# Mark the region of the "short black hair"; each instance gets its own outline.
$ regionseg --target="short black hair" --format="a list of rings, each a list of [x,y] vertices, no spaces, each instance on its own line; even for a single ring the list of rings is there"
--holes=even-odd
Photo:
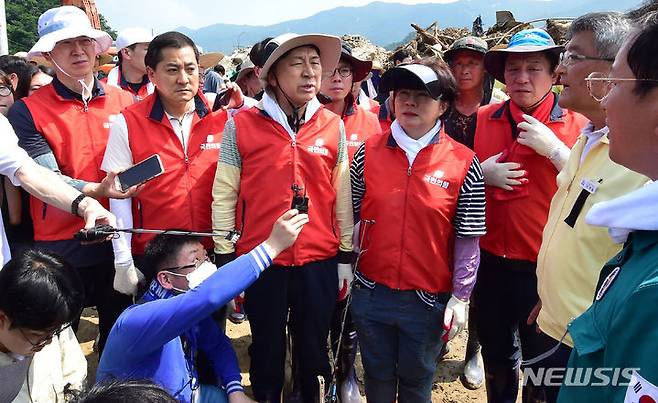
[[[13,87],[11,81],[9,77],[4,71],[0,70],[0,84],[3,85],[4,85],[11,89],[13,95],[14,92]]]
[[[39,71],[50,76],[54,78],[56,77],[56,73],[54,69],[48,66],[44,65],[38,65],[37,67]]]
[[[627,62],[636,79],[646,80],[658,80],[658,58],[655,57],[658,53],[658,13],[653,12],[646,16],[639,26],[639,30],[636,34],[628,51]],[[637,81],[635,84],[634,93],[640,97],[644,97],[653,89],[658,87],[658,82],[652,81]]]
[[[223,76],[226,72],[225,67],[222,65],[219,64],[213,67],[213,69],[214,71]]]
[[[265,63],[267,58],[263,53],[264,48],[269,41],[273,39],[273,37],[268,37],[255,43],[250,50],[249,55],[250,60],[255,66],[259,67],[263,67]]]
[[[401,62],[405,59],[409,57],[412,57],[411,53],[406,49],[399,49],[398,51],[394,52],[391,58],[394,64],[397,62]]]
[[[177,31],[170,31],[165,33],[164,33],[157,36],[150,42],[145,57],[145,65],[154,70],[159,62],[162,60],[162,50],[166,48],[174,48],[179,49],[190,46],[193,49],[197,63],[199,62],[199,53],[198,49],[191,38]]]
[[[58,256],[49,252],[38,250],[29,249],[10,260],[0,271],[0,310],[4,312],[11,322],[11,327],[42,331],[54,329],[70,323],[78,318],[84,305],[84,289],[77,273],[65,260]]]
[[[156,236],[146,245],[145,254],[146,271],[145,275],[151,279],[160,271],[165,268],[174,266],[174,262],[178,254],[183,247],[191,243],[201,243],[201,238],[189,235],[172,235],[164,233]]]
[[[9,55],[2,55],[0,58],[0,70],[4,71],[7,75],[12,74],[16,74],[18,81],[17,86],[14,92],[14,98],[19,99],[28,96],[31,84],[31,78],[37,71],[37,67],[20,57]]]
[[[125,47],[118,51],[117,54],[117,65],[119,66],[121,65],[123,60],[122,51],[125,48],[125,49],[129,49],[133,51],[135,50],[137,43],[130,45]]]
[[[80,395],[72,402],[77,403],[120,403],[129,402],[152,403],[179,403],[165,389],[149,380],[132,380],[122,381],[114,379],[108,382],[103,382],[95,385],[88,391]]]

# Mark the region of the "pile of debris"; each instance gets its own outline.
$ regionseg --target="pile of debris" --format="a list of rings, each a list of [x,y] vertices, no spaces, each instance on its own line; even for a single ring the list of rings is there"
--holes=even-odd
[[[488,44],[490,48],[506,46],[511,36],[523,29],[532,28],[534,23],[545,22],[544,27],[558,44],[564,44],[567,40],[566,35],[571,22],[571,18],[556,18],[542,19],[525,22],[517,21],[510,11],[496,11],[496,23],[485,32],[482,26],[481,16],[476,18],[471,29],[450,27],[441,30],[436,22],[424,28],[412,23],[411,27],[416,31],[416,36],[408,42],[401,45],[392,52],[374,44],[364,37],[359,35],[343,35],[342,40],[350,46],[354,55],[358,58],[373,61],[374,66],[388,68],[392,66],[390,58],[395,51],[405,49],[420,57],[435,57],[442,58],[443,53],[448,50],[454,41],[465,36],[472,35],[482,37]],[[237,48],[231,55],[227,55],[221,62],[230,76],[232,72],[237,72],[239,64],[248,59],[249,48]]]
[[[352,49],[352,54],[359,59],[373,61],[373,65],[383,67],[390,57],[391,53],[382,47],[373,44],[365,37],[358,35],[344,35],[340,38]]]
[[[250,47],[240,47],[235,49],[231,55],[225,55],[219,64],[224,66],[228,76],[230,77],[233,73],[238,71],[239,65],[244,61],[248,60],[249,56]]]
[[[475,19],[471,30],[464,28],[448,28],[441,30],[436,22],[425,28],[421,27],[416,24],[410,24],[417,34],[410,42],[398,46],[394,52],[403,49],[410,50],[412,54],[422,57],[442,57],[443,53],[448,50],[454,41],[464,36],[473,35],[481,37],[487,42],[490,48],[505,46],[514,34],[524,29],[532,28],[534,23],[546,22],[545,28],[558,44],[564,44],[566,40],[566,35],[571,22],[571,18],[558,18],[542,19],[525,22],[516,21],[512,13],[508,11],[496,11],[496,24],[484,32],[481,17]],[[390,66],[390,59],[385,65]]]

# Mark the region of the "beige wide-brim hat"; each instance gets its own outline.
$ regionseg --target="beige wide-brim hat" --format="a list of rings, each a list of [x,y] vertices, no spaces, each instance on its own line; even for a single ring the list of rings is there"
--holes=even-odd
[[[212,68],[218,64],[224,58],[224,54],[220,52],[210,52],[208,53],[204,53],[200,54],[199,59],[199,65],[204,68]]]
[[[240,70],[237,75],[235,79],[235,82],[237,82],[243,78],[245,76],[251,71],[253,71],[255,66],[252,61],[248,58],[240,65]]]
[[[112,38],[106,32],[99,30],[93,28],[85,12],[78,8],[73,6],[63,6],[55,8],[49,9],[40,16],[38,22],[38,27],[39,39],[28,53],[28,57],[33,56],[40,56],[44,53],[51,52],[57,43],[64,40],[85,37],[92,38],[95,42],[96,54],[100,54],[106,51],[112,44]]]
[[[260,73],[259,79],[266,85],[267,83],[267,77],[270,69],[275,63],[279,59],[290,50],[303,46],[314,46],[319,50],[320,56],[320,61],[323,72],[333,72],[338,64],[341,53],[341,45],[340,38],[335,36],[320,34],[310,34],[300,35],[292,33],[287,33],[278,36],[269,41],[263,49],[263,54],[267,59]]]

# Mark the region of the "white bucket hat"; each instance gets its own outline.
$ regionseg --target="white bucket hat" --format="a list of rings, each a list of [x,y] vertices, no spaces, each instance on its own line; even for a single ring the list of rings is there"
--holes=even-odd
[[[320,61],[323,72],[333,72],[338,64],[341,53],[341,45],[340,38],[331,35],[315,34],[300,35],[292,33],[287,33],[278,36],[269,41],[263,49],[263,55],[266,60],[259,77],[261,81],[266,82],[268,73],[273,64],[287,52],[298,47],[311,45],[318,48],[320,55]]]
[[[51,52],[57,43],[63,40],[71,39],[83,36],[88,37],[95,40],[96,53],[100,54],[106,51],[112,45],[112,38],[106,32],[99,30],[93,28],[85,12],[74,6],[62,6],[47,10],[38,18],[38,27],[39,39],[28,53],[28,56],[40,56],[44,53]]]
[[[125,28],[118,33],[117,38],[115,42],[117,51],[137,43],[149,43],[152,41],[153,37],[149,31],[143,28],[137,27],[133,27],[129,28]]]

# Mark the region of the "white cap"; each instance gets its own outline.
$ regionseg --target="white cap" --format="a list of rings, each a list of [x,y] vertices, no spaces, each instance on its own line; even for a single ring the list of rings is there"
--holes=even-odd
[[[38,27],[39,39],[28,53],[28,56],[40,56],[42,53],[51,52],[57,43],[64,40],[80,37],[88,37],[95,40],[96,54],[104,53],[112,45],[112,38],[106,32],[99,30],[93,28],[85,12],[74,6],[62,6],[47,10],[38,18]]]
[[[117,50],[118,51],[126,47],[139,43],[149,43],[152,41],[153,37],[149,31],[143,28],[137,27],[132,27],[121,30],[118,34],[115,42]]]

